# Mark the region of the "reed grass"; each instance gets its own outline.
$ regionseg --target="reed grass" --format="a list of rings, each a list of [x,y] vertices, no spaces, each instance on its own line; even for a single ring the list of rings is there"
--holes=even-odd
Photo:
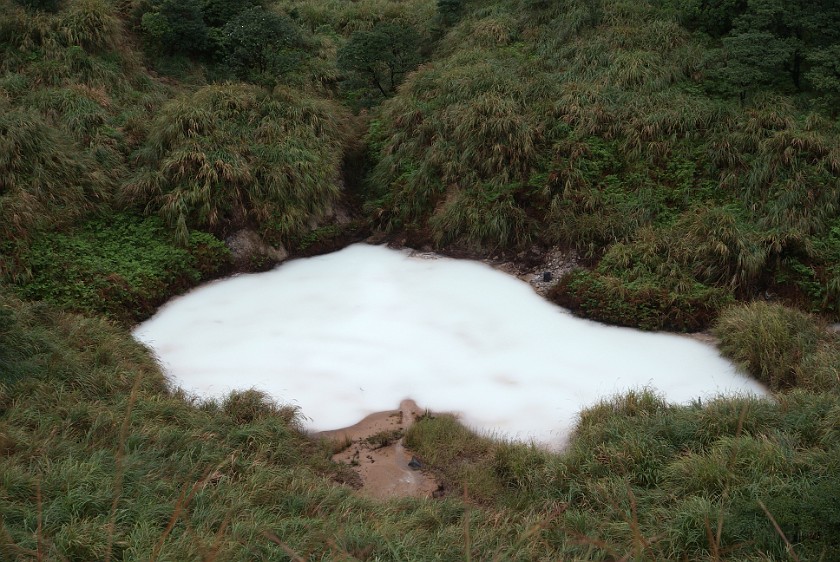
[[[110,199],[113,186],[110,181],[89,155],[80,152],[63,132],[52,127],[36,112],[23,110],[11,110],[0,115],[0,237],[6,240],[26,240],[34,230],[48,226],[65,225],[84,217],[103,205]]]
[[[228,84],[207,87],[167,103],[151,125],[149,135],[139,154],[143,166],[121,192],[124,203],[159,215],[174,229],[179,240],[185,242],[190,228],[201,228],[223,233],[250,225],[273,229],[286,239],[307,229],[310,223],[321,219],[331,210],[339,195],[339,171],[342,149],[348,137],[342,111],[331,103],[306,97],[298,92],[279,87],[270,93],[256,86]]]
[[[715,328],[715,332],[721,340],[721,351],[754,376],[775,390],[786,389],[794,386],[807,388],[819,392],[837,392],[838,388],[836,384],[838,371],[837,338],[827,333],[819,321],[805,313],[778,305],[757,301],[743,306],[729,309],[720,318]]]

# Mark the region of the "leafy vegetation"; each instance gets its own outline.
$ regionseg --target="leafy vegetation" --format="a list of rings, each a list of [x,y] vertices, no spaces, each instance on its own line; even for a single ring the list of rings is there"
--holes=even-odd
[[[226,53],[226,62],[238,77],[258,82],[265,75],[273,76],[285,74],[299,65],[299,60],[305,56],[303,50],[305,43],[301,33],[290,19],[259,8],[255,7],[244,10],[227,22],[222,30],[224,38],[222,42]]]
[[[386,23],[378,23],[369,31],[355,31],[345,45],[339,50],[337,62],[339,69],[355,76],[356,80],[374,89],[384,98],[394,93],[406,74],[415,68],[419,62],[419,36],[413,28],[404,24]]]
[[[222,243],[210,235],[202,232],[192,232],[185,247],[176,246],[161,220],[152,217],[143,219],[126,215],[113,215],[107,221],[95,220],[84,224],[72,232],[40,235],[20,258],[29,268],[27,275],[17,282],[15,293],[29,300],[43,301],[63,310],[105,315],[129,323],[147,318],[162,304],[172,296],[229,270],[229,253]]]

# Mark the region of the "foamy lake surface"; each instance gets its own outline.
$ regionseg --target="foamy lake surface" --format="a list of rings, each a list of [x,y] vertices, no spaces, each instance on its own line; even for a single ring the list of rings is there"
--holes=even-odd
[[[153,349],[172,382],[199,396],[221,398],[233,389],[260,388],[280,402],[299,406],[311,430],[328,430],[352,425],[370,413],[397,408],[403,398],[413,398],[422,408],[459,413],[464,424],[481,431],[556,446],[564,441],[580,410],[614,394],[648,386],[676,404],[727,394],[765,394],[760,384],[740,374],[710,346],[683,336],[648,333],[581,320],[540,298],[527,283],[474,261],[410,257],[408,252],[357,244],[336,253],[292,261],[266,273],[237,276],[207,284],[169,302],[152,318],[135,329],[133,336]]]

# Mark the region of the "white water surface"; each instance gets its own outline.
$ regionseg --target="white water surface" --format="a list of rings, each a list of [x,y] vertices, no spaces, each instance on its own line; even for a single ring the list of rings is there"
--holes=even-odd
[[[464,424],[481,431],[558,447],[563,443],[581,410],[617,393],[649,387],[677,404],[724,394],[766,394],[761,384],[742,375],[712,347],[683,336],[647,333],[578,319],[538,296],[527,283],[478,262],[442,258],[425,259],[382,247],[355,245],[333,254],[288,262],[269,272],[237,276],[205,285],[173,300],[134,331],[135,338],[153,348],[171,381],[198,396],[220,398],[235,389],[258,388],[280,402],[299,406],[310,430],[328,430],[352,425],[373,412],[396,409],[402,399],[411,398],[426,409],[459,413]]]

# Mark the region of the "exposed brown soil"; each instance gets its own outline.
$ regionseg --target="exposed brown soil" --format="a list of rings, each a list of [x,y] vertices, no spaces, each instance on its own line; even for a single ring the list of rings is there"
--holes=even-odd
[[[344,448],[333,456],[333,461],[350,465],[360,478],[362,485],[358,490],[360,494],[373,498],[382,499],[401,497],[437,497],[442,490],[438,481],[427,470],[408,467],[413,455],[403,445],[403,434],[422,412],[413,400],[402,400],[399,409],[371,414],[355,425],[341,429],[322,432],[316,436],[327,438],[339,446],[347,444]]]

